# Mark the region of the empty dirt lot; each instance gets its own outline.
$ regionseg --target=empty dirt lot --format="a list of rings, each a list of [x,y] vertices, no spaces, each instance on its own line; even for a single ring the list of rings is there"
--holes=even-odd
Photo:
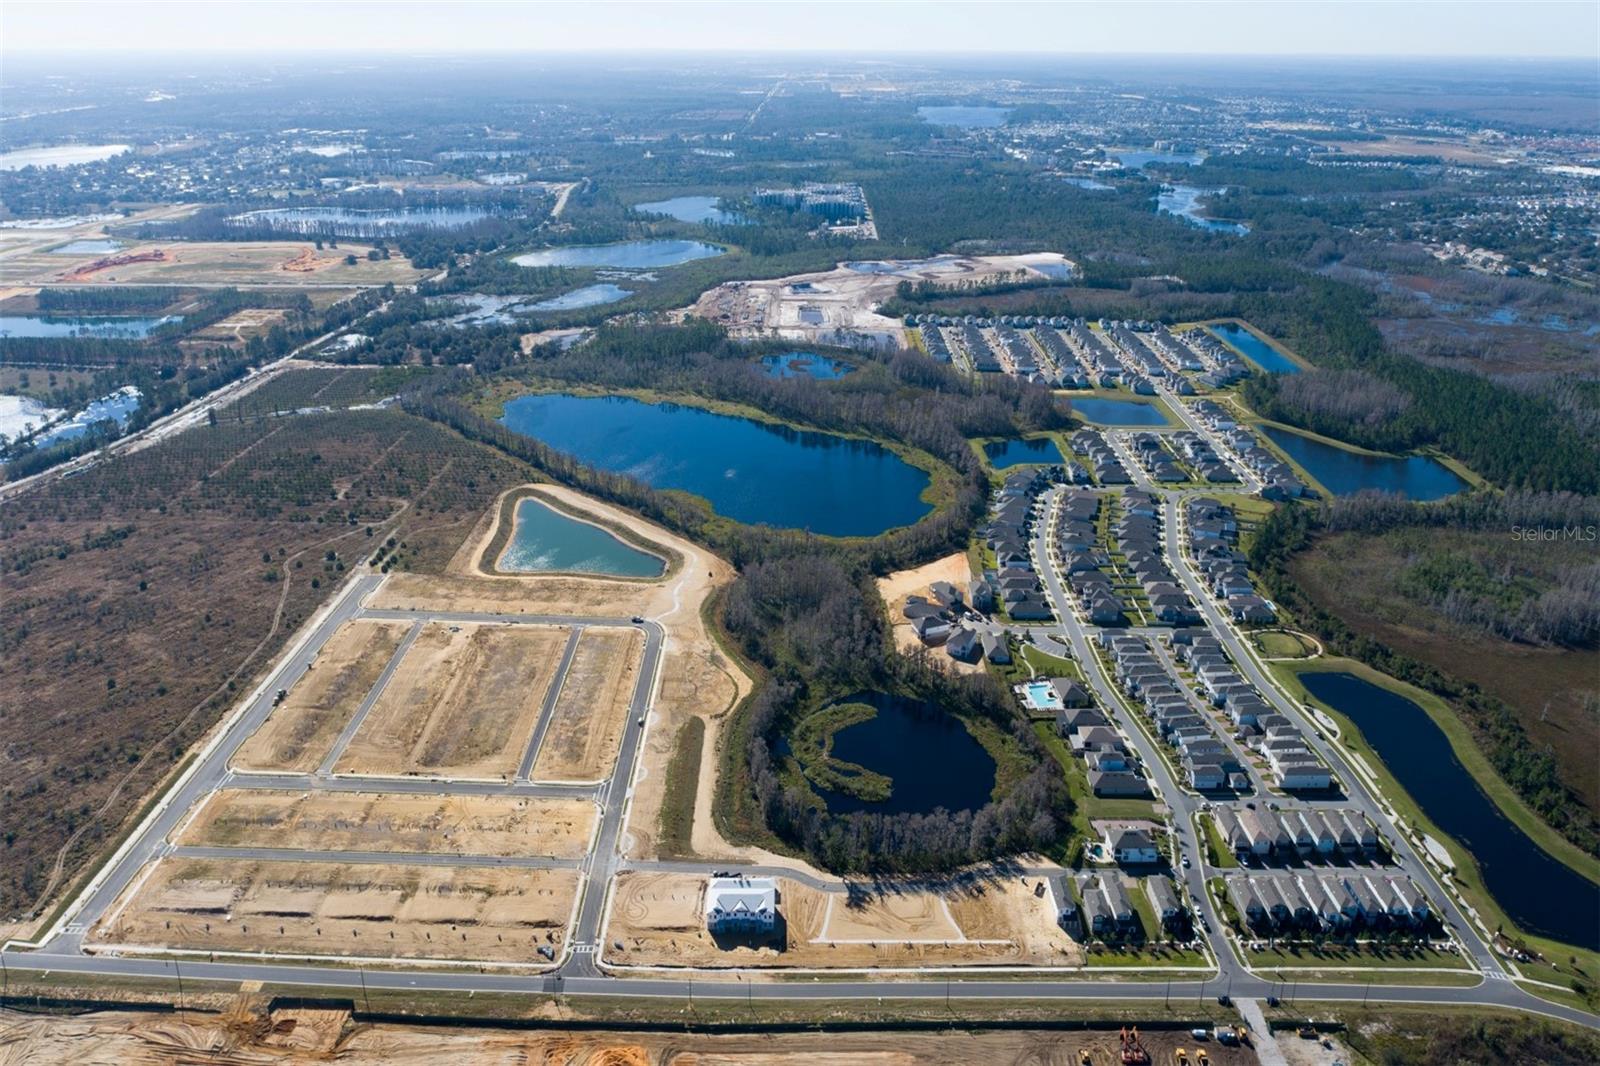
[[[592,838],[597,811],[592,801],[578,798],[527,798],[508,796],[469,796],[439,797],[405,794],[300,793],[257,790],[226,790],[213,794],[196,816],[184,826],[176,842],[185,845],[462,854],[477,856],[546,856],[577,859],[585,854]]]
[[[160,242],[129,242],[115,256],[145,256],[160,252],[162,257],[92,269],[97,262],[111,257],[96,253],[80,256],[50,254],[41,248],[21,250],[0,260],[0,282],[11,284],[69,284],[222,285],[232,284],[294,286],[411,284],[422,274],[401,256],[371,262],[365,257],[371,245],[353,243],[318,252],[311,241],[209,242],[164,241]],[[346,255],[357,256],[354,264],[346,263]]]
[[[532,773],[537,781],[592,781],[601,779],[611,768],[618,750],[636,681],[644,637],[638,629],[588,628],[583,630],[557,700]]]
[[[1078,1063],[1080,1049],[1089,1050],[1091,1066],[1117,1064],[1118,1033],[1114,1027],[1078,1032],[1012,1030],[859,1032],[844,1031],[729,1034],[541,1029],[522,1031],[493,1027],[403,1025],[350,1018],[349,1012],[271,1007],[260,996],[253,1003],[242,996],[234,1003],[218,1002],[219,1014],[115,1011],[52,1017],[0,1013],[10,1061],[25,1066],[71,1062],[86,1066],[152,1066],[176,1062],[238,1066],[249,1064],[335,1061],[346,1066],[435,1066],[439,1063],[473,1066],[531,1063],[547,1066],[969,1066],[972,1062],[1006,1066],[1065,1066]],[[1140,1032],[1154,1064],[1173,1064],[1175,1047],[1196,1045],[1186,1032]],[[1208,1058],[1218,1066],[1238,1066],[1258,1062],[1253,1050],[1206,1043]]]
[[[985,881],[946,891],[917,890],[852,898],[843,893],[825,893],[789,879],[779,879],[780,932],[768,942],[714,939],[705,931],[703,916],[704,877],[630,870],[617,878],[606,938],[609,964],[800,968],[918,967],[958,965],[1078,966],[1084,961],[1078,946],[1056,925],[1051,901],[1017,879]]]
[[[406,623],[353,620],[340,627],[321,649],[313,665],[289,690],[286,698],[236,753],[231,765],[242,770],[314,772],[332,747],[342,728],[357,709],[398,647],[408,627]]]
[[[449,625],[431,622],[423,627],[334,768],[337,773],[370,774],[428,774],[499,779],[515,775],[569,634],[565,628],[527,625]]]
[[[126,896],[90,934],[92,943],[180,949],[345,956],[475,960],[543,964],[537,947],[550,946],[558,956],[571,913],[578,876],[575,870],[486,869],[305,862],[218,860],[171,857],[159,861],[151,876],[136,880]]]

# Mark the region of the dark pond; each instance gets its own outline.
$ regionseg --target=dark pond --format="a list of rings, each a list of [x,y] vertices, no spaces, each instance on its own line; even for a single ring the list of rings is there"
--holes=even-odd
[[[740,224],[746,220],[737,213],[724,210],[720,206],[720,198],[713,196],[681,196],[659,201],[635,204],[634,210],[647,214],[662,215],[686,222],[699,223]]]
[[[1019,439],[991,442],[984,444],[984,452],[991,466],[999,470],[1019,465],[1060,464],[1065,460],[1052,438]]]
[[[1160,408],[1153,404],[1125,400],[1090,397],[1074,397],[1071,401],[1072,410],[1085,420],[1101,425],[1116,426],[1127,426],[1168,425],[1167,420]]]
[[[991,128],[1003,125],[1011,109],[991,106],[920,106],[917,111],[919,117],[932,124],[952,126],[962,128]]]
[[[1216,190],[1179,184],[1163,186],[1157,197],[1157,212],[1178,216],[1194,226],[1210,231],[1239,236],[1249,233],[1249,227],[1245,224],[1209,218],[1204,214],[1200,201],[1202,197],[1216,192]]]
[[[868,802],[846,794],[816,788],[832,814],[866,811],[889,814],[927,813],[941,807],[951,811],[976,810],[989,803],[995,782],[995,761],[956,718],[935,705],[883,693],[869,692],[852,695],[842,702],[865,703],[877,708],[877,716],[834,733],[831,752],[836,759],[856,764],[892,779],[890,798],[882,802]]]
[[[762,356],[761,363],[769,377],[790,378],[808,376],[817,380],[837,380],[853,370],[851,366],[815,353],[805,352],[792,352]]]
[[[626,397],[584,397],[568,394],[533,394],[507,402],[502,421],[513,430],[539,440],[596,468],[629,474],[657,488],[682,490],[704,497],[719,514],[746,523],[805,529],[832,536],[869,536],[917,521],[932,509],[920,497],[929,484],[929,475],[875,443],[791,428],[671,403],[652,404]]]
[[[1353,721],[1379,757],[1422,810],[1442,830],[1470,852],[1482,872],[1485,886],[1511,919],[1530,933],[1590,948],[1600,944],[1600,887],[1541,849],[1499,810],[1459,761],[1443,732],[1417,703],[1348,673],[1306,672],[1298,675],[1310,693]]]
[[[604,528],[560,511],[538,500],[526,498],[517,504],[514,532],[496,565],[502,570],[520,572],[577,572],[629,577],[657,577],[665,571],[665,562],[661,557],[636,548]]]
[[[1244,355],[1246,359],[1268,372],[1292,374],[1301,372],[1301,367],[1268,344],[1249,330],[1235,323],[1223,323],[1207,327],[1216,335]]]
[[[1334,495],[1348,495],[1367,489],[1399,493],[1413,500],[1426,502],[1450,496],[1466,488],[1468,484],[1447,467],[1429,456],[1402,456],[1370,455],[1336,447],[1298,433],[1264,424],[1261,429],[1271,441],[1297,462]]]
[[[631,241],[602,245],[577,245],[543,249],[514,257],[512,261],[522,266],[597,267],[648,269],[672,266],[724,254],[725,248],[699,241],[660,239]]]

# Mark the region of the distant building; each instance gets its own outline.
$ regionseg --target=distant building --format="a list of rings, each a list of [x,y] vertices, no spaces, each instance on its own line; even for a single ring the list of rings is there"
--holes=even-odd
[[[708,881],[705,898],[705,918],[707,929],[714,933],[735,933],[768,932],[774,929],[777,921],[777,891],[775,878],[719,877]]]

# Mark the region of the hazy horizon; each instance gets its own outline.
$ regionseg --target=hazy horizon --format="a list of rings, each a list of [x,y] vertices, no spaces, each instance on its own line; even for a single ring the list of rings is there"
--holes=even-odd
[[[201,6],[166,2],[121,3],[13,0],[0,9],[0,31],[6,55],[135,54],[257,55],[362,53],[391,55],[700,54],[875,56],[959,56],[1402,59],[1473,60],[1593,60],[1600,52],[1600,4],[1554,0],[1441,4],[1402,0],[1266,4],[1234,0],[1038,4],[752,3],[420,4],[242,2]]]

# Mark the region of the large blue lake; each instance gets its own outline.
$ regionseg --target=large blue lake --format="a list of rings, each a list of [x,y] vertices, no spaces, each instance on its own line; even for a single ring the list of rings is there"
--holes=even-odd
[[[661,239],[657,240],[641,240],[602,245],[577,245],[543,249],[514,257],[512,261],[522,266],[537,267],[603,267],[629,269],[649,269],[667,267],[724,254],[725,248],[699,241]]]
[[[1004,469],[1020,465],[1062,464],[1065,460],[1052,438],[1016,439],[991,442],[984,444],[984,452],[991,466],[996,469]]]
[[[1111,153],[1123,167],[1130,169],[1141,169],[1151,163],[1163,163],[1189,165],[1196,165],[1205,158],[1200,153],[1181,153],[1146,150],[1125,150]]]
[[[1467,488],[1467,483],[1447,467],[1429,456],[1404,456],[1370,455],[1340,448],[1286,429],[1263,424],[1261,428],[1269,439],[1305,469],[1334,495],[1348,495],[1367,489],[1399,493],[1410,499],[1425,502],[1450,496]]]
[[[181,320],[181,316],[63,316],[39,315],[2,315],[0,319],[0,338],[75,338],[142,339],[159,326]]]
[[[667,216],[682,221],[696,223],[738,224],[746,221],[738,213],[725,210],[720,206],[720,198],[713,196],[681,196],[659,201],[634,204],[634,210],[642,213]]]
[[[1301,371],[1300,366],[1279,352],[1249,330],[1235,323],[1221,323],[1208,327],[1213,333],[1244,355],[1246,359],[1268,372],[1293,374]]]
[[[1600,887],[1543,850],[1497,808],[1457,758],[1444,733],[1417,703],[1351,674],[1308,672],[1298,675],[1310,693],[1354,722],[1375,752],[1430,820],[1471,854],[1481,870],[1485,886],[1510,918],[1528,932],[1589,948],[1600,943]]]
[[[1073,412],[1086,420],[1100,425],[1117,426],[1163,426],[1169,423],[1160,408],[1153,404],[1124,400],[1093,397],[1073,397],[1070,402]]]
[[[421,229],[451,229],[460,228],[488,217],[490,212],[483,208],[464,206],[449,207],[409,205],[382,209],[361,209],[333,206],[314,206],[274,208],[251,211],[229,218],[229,223],[240,226],[269,224],[277,229],[314,235],[334,226],[351,233],[378,235]]]
[[[989,803],[995,782],[995,761],[956,718],[935,705],[877,692],[856,694],[841,702],[869,704],[878,710],[875,717],[840,730],[832,736],[832,756],[891,778],[891,795],[882,802],[867,801],[845,793],[815,788],[830,812],[927,813],[941,807],[950,811],[977,810]]]
[[[832,536],[869,536],[917,521],[932,509],[920,497],[929,484],[929,475],[875,443],[804,431],[672,403],[653,404],[626,397],[582,397],[569,394],[533,394],[507,402],[502,421],[513,430],[539,440],[596,468],[628,474],[657,488],[682,490],[705,498],[718,513],[742,522],[803,529]]]
[[[665,569],[665,562],[661,557],[639,549],[602,527],[567,514],[537,499],[525,498],[517,504],[513,534],[497,563],[500,570],[519,572],[573,572],[644,578],[661,576]]]

